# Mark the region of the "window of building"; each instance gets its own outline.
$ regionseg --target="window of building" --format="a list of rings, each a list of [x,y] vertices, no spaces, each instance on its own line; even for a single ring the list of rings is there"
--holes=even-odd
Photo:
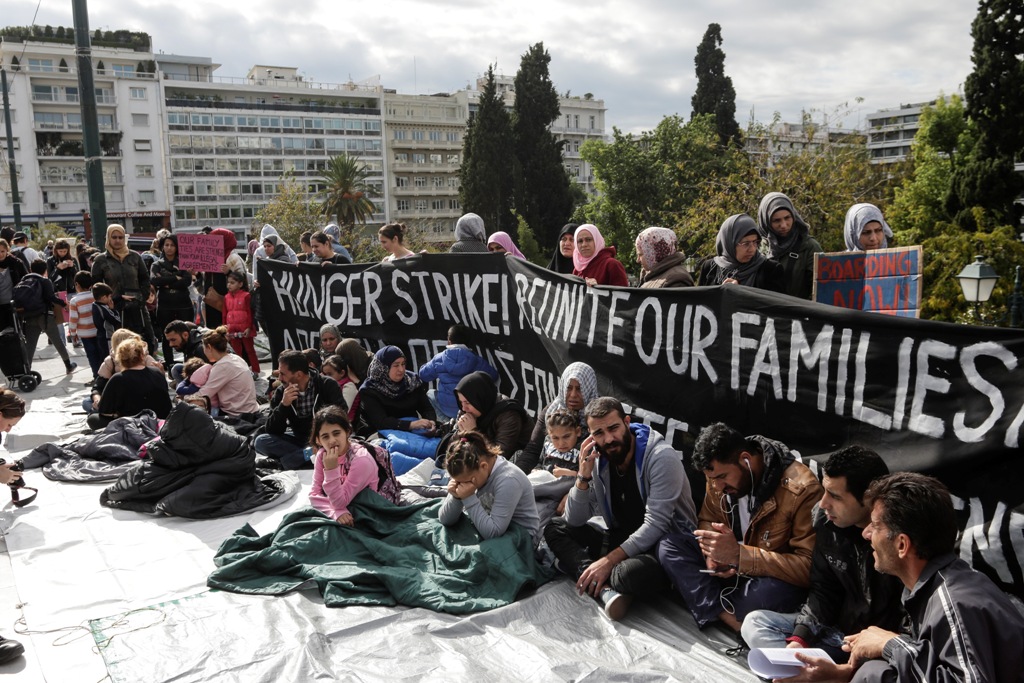
[[[459,133],[456,131],[450,131],[446,133],[446,140],[449,142],[459,142]]]
[[[449,204],[449,209],[454,210],[461,210],[461,205],[458,199],[453,198],[448,200]]]
[[[55,86],[34,84],[32,87],[32,98],[36,101],[51,102],[57,100],[57,89]]]
[[[452,176],[447,178],[447,184],[449,188],[459,188],[459,178],[456,176]]]
[[[137,178],[153,178],[153,165],[136,165],[135,168]],[[174,161],[180,161],[179,159]]]
[[[34,112],[34,120],[35,126],[39,128],[54,128],[59,129],[64,127],[64,119],[63,114],[51,112]]]
[[[53,72],[55,71],[52,59],[42,59],[28,58],[28,71]]]
[[[442,155],[438,153],[433,153],[429,155],[429,162],[432,164],[438,164],[442,163]]]
[[[79,91],[77,86],[64,86],[64,100],[71,103],[75,103],[79,102]]]
[[[138,127],[149,127],[149,115],[144,113],[132,113],[132,125]]]
[[[115,104],[116,102],[112,89],[107,88],[97,88],[95,90],[95,95],[97,104]]]
[[[143,87],[130,87],[130,99],[135,100],[146,100],[148,96],[147,93],[147,89]]]
[[[447,162],[451,164],[459,164],[459,154],[447,154]]]
[[[395,181],[395,186],[398,188],[404,188],[408,187],[408,178],[401,176],[396,176]]]
[[[151,140],[147,139],[134,139],[134,149],[137,151],[152,151],[152,144]]]
[[[422,153],[414,153],[412,156],[413,163],[420,164],[426,164],[426,155]]]
[[[435,199],[431,201],[431,208],[434,210],[443,210],[445,205],[445,200],[441,199]]]
[[[428,206],[428,202],[425,198],[421,200],[414,200],[414,209],[417,211],[426,211]]]
[[[435,176],[433,179],[433,187],[438,188],[443,188],[444,184],[444,178],[440,176]]]
[[[138,199],[140,204],[150,204],[154,203],[156,198],[156,194],[155,190],[140,190],[138,193]]]
[[[440,131],[429,131],[428,139],[433,142],[438,142],[442,140],[442,135]]]
[[[396,202],[396,207],[397,211],[409,211],[410,207],[410,201],[406,199],[398,199]]]
[[[97,117],[98,128],[101,130],[114,130],[115,128],[114,115],[110,114],[98,114]]]
[[[572,147],[574,152],[578,153],[580,150],[580,141],[578,140],[574,140],[573,143]]]
[[[579,125],[579,120],[580,118],[578,114],[574,116],[574,126],[577,130],[580,126]]]
[[[412,141],[422,141],[424,138],[424,132],[421,130],[413,130],[412,133]]]
[[[418,188],[425,188],[427,184],[426,182],[426,178],[421,176],[422,177],[414,177],[414,186]]]
[[[594,115],[590,115],[589,118],[589,127],[591,130],[596,129],[596,116]]]
[[[112,69],[115,76],[130,78],[135,76],[135,65],[112,64]]]
[[[396,140],[402,141],[406,139],[406,131],[397,129],[393,131],[393,139]]]

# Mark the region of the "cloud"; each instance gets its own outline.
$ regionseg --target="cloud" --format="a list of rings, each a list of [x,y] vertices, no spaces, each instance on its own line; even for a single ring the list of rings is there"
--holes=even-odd
[[[846,101],[856,108],[844,121],[855,126],[865,113],[957,90],[971,69],[970,23],[976,10],[972,3],[954,3],[939,10],[923,0],[866,0],[846,5],[788,0],[698,0],[595,0],[586,4],[562,0],[506,2],[471,0],[391,0],[365,4],[252,0],[243,4],[218,0],[195,3],[172,3],[161,0],[90,0],[91,28],[144,30],[153,36],[155,47],[168,53],[209,57],[222,66],[217,75],[242,77],[254,63],[297,67],[308,79],[334,83],[380,75],[383,85],[409,94],[453,91],[474,82],[492,62],[509,77],[517,71],[520,57],[530,45],[542,40],[552,57],[551,76],[559,92],[592,93],[608,106],[607,122],[630,132],[651,128],[666,114],[690,115],[690,99],[696,86],[692,59],[709,22],[722,25],[726,66],[737,93],[737,118],[744,125],[752,108],[758,121],[768,121],[777,110],[785,120],[799,121],[801,111],[829,112]],[[29,24],[37,4],[31,0],[6,0],[5,19],[12,24]],[[71,26],[70,6],[42,6],[36,23]]]

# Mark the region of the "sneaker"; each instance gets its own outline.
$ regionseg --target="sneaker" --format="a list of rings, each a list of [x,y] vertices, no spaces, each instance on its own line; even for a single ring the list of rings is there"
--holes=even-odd
[[[72,374],[77,367],[78,367],[76,362],[71,362],[68,364],[66,364],[66,374]]]
[[[604,588],[598,596],[598,600],[603,606],[606,616],[613,621],[617,621],[623,618],[626,614],[632,602],[632,596],[624,595],[610,588]]]

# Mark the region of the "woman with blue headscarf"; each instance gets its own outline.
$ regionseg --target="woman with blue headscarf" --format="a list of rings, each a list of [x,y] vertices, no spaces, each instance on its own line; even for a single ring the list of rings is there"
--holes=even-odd
[[[369,365],[366,378],[359,391],[362,415],[372,433],[382,430],[431,431],[435,428],[436,414],[427,396],[427,384],[420,379],[417,374],[406,369],[406,358],[404,352],[396,346],[386,346],[375,354]]]

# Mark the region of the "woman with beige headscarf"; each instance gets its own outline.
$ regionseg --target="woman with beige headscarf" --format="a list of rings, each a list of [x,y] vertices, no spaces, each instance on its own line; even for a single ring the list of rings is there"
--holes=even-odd
[[[115,305],[121,316],[123,326],[140,334],[151,350],[157,348],[151,321],[146,305],[146,301],[150,292],[150,274],[141,256],[128,248],[126,232],[123,226],[111,223],[106,230],[105,252],[96,257],[92,267],[93,282],[104,282],[113,289],[113,298]]]

